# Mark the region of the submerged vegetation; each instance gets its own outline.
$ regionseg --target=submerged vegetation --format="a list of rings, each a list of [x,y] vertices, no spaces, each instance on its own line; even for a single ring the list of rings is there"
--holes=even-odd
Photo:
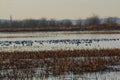
[[[54,76],[68,74],[70,73],[75,74],[80,74],[88,72],[95,72],[112,71],[118,71],[120,70],[114,67],[109,67],[111,66],[120,65],[120,49],[104,49],[96,50],[98,49],[93,49],[91,50],[70,50],[62,51],[64,50],[54,51],[45,51],[27,52],[0,52],[0,77],[1,79],[4,78],[8,77],[9,79],[11,78],[30,77],[34,77],[34,75],[38,74],[40,78],[41,75],[41,79],[43,76],[47,76],[45,77],[52,75]]]

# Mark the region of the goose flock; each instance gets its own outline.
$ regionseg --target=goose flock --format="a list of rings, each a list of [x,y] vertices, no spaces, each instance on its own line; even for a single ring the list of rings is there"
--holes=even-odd
[[[102,45],[104,48],[104,45],[108,45],[106,48],[108,47],[109,49],[109,45],[119,45],[115,47],[119,48],[120,46],[119,44],[117,44],[120,42],[120,38],[108,38],[110,39],[106,38],[102,38],[98,39],[65,39],[49,40],[20,40],[10,41],[4,40],[6,41],[0,41],[0,49],[3,50],[5,49],[3,48],[8,48],[12,49],[9,47],[12,47],[14,51],[15,46],[16,48],[19,47],[25,47],[27,48],[28,46],[28,50],[30,48],[34,48],[32,47],[36,48],[37,46],[38,50],[46,50],[50,49],[49,50],[53,49],[53,50],[56,49],[63,49],[67,48],[70,49],[74,48],[72,49],[90,48],[90,47],[93,48],[97,46],[98,47],[102,48]],[[115,43],[116,41],[117,43]],[[53,48],[54,46],[54,49]]]
[[[109,41],[119,41],[120,39],[118,38],[114,38],[112,39],[73,39],[69,40],[71,39],[59,40],[33,40],[35,41],[31,40],[27,40],[17,41],[0,41],[0,47],[5,46],[11,46],[16,45],[29,46],[33,46],[34,44],[43,45],[46,43],[49,44],[60,44],[58,43],[67,44],[75,44],[79,45],[84,43],[89,44],[93,44],[91,43],[96,42]]]

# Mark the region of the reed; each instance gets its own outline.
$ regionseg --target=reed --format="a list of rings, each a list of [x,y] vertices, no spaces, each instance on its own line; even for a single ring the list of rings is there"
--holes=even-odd
[[[23,52],[0,52],[0,70],[1,72],[4,70],[3,74],[0,74],[0,78],[6,77],[15,78],[19,77],[20,78],[26,77],[31,78],[36,75],[36,70],[39,69],[40,71],[38,75],[43,77],[43,76],[47,77],[51,75],[55,76],[59,75],[63,75],[66,73],[80,74],[90,72],[99,72],[108,70],[111,71],[119,71],[115,68],[109,69],[108,66],[115,65],[119,65],[120,63],[120,49],[104,49],[96,50],[98,49],[94,49],[92,50],[70,50],[62,51],[64,50],[56,51],[46,51],[28,52],[29,51]]]

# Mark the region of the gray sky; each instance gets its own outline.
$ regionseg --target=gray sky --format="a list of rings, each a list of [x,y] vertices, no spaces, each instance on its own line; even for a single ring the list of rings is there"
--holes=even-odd
[[[18,19],[33,18],[38,19],[44,17],[48,18],[61,19],[72,19],[85,18],[92,15],[93,14],[97,14],[101,17],[106,17],[113,16],[120,17],[120,0],[0,0],[0,19],[9,19],[9,16],[12,15],[14,19]]]

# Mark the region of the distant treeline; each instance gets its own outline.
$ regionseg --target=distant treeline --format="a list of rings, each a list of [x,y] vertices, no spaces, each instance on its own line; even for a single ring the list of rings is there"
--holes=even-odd
[[[110,17],[102,19],[98,17],[100,16],[94,15],[92,16],[87,18],[83,20],[84,19],[72,20],[57,20],[53,19],[47,20],[46,18],[38,19],[34,19],[18,20],[6,20],[2,21],[1,19],[0,23],[0,31],[63,31],[72,30],[70,31],[75,30],[120,30],[120,23],[118,22],[119,18],[115,17]]]

